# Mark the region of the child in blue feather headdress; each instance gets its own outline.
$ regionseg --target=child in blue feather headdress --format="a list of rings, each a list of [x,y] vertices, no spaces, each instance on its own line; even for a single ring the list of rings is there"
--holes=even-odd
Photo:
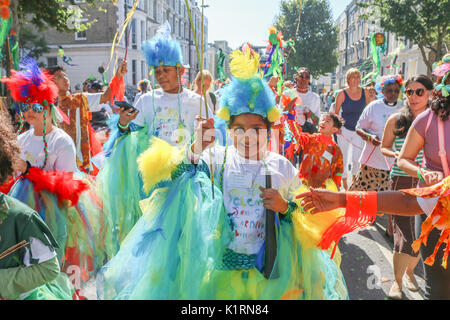
[[[115,218],[116,223],[113,227],[116,231],[117,247],[142,214],[138,204],[145,195],[142,189],[142,180],[138,173],[136,158],[149,146],[149,137],[156,136],[174,145],[189,143],[194,132],[195,116],[200,112],[204,112],[205,103],[201,104],[201,97],[195,93],[182,87],[181,78],[185,69],[180,45],[178,41],[171,38],[170,24],[166,21],[160,28],[152,39],[144,41],[142,45],[142,50],[148,64],[155,73],[155,79],[161,87],[141,95],[134,105],[134,109],[120,109],[120,116],[115,118],[111,125],[110,139],[104,146],[105,153],[109,157],[98,176],[105,210],[110,211]]]
[[[300,214],[293,199],[300,184],[297,171],[288,160],[277,154],[266,151],[267,132],[279,116],[273,93],[265,82],[256,74],[259,63],[259,55],[248,47],[243,50],[232,53],[231,71],[234,78],[221,94],[219,116],[227,122],[233,142],[229,147],[216,146],[202,153],[212,143],[215,131],[213,121],[201,120],[196,127],[196,138],[192,144],[182,148],[171,146],[160,139],[153,138],[152,146],[138,159],[146,190],[164,180],[166,184],[155,189],[149,198],[142,202],[143,216],[122,243],[119,253],[103,268],[99,291],[102,298],[109,299],[339,299],[348,297],[340,269],[328,254],[295,238],[291,216]],[[277,251],[273,270],[266,262],[266,215],[276,215],[276,240],[274,244]],[[266,185],[265,174],[272,176],[272,187]],[[147,170],[155,162],[161,163],[159,170]],[[214,175],[214,184],[212,193],[210,178]],[[212,159],[213,172],[207,167]],[[160,150],[167,150],[167,155]]]

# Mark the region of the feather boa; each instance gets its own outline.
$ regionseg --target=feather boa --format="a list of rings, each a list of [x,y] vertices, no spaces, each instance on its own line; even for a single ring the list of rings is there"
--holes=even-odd
[[[89,187],[87,183],[83,181],[74,179],[72,172],[55,171],[45,171],[36,167],[31,167],[25,177],[33,183],[34,190],[39,193],[43,190],[56,195],[59,203],[66,201],[70,201],[70,206],[75,206],[78,202],[80,195],[85,191],[89,189]]]
[[[139,156],[137,160],[139,169],[144,183],[143,189],[147,194],[158,182],[163,181],[170,180],[171,174],[182,161],[184,157],[184,149],[180,149],[171,145],[165,141],[155,137],[150,138],[150,147]]]

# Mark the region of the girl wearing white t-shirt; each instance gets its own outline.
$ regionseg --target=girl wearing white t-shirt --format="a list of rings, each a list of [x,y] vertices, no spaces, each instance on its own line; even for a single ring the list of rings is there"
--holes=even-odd
[[[71,274],[75,268],[81,282],[89,280],[89,273],[100,267],[105,257],[105,233],[100,231],[105,227],[99,222],[105,220],[101,213],[101,204],[89,189],[91,181],[80,174],[73,175],[77,170],[75,147],[71,138],[62,130],[56,127],[56,120],[60,111],[54,105],[58,90],[50,75],[46,71],[41,71],[34,60],[26,57],[21,64],[23,71],[13,72],[12,76],[4,80],[7,84],[15,101],[19,103],[20,112],[32,128],[18,137],[18,142],[21,153],[21,158],[15,166],[21,175],[9,191],[9,195],[23,202],[38,212],[53,233],[59,245],[57,254],[62,270]]]

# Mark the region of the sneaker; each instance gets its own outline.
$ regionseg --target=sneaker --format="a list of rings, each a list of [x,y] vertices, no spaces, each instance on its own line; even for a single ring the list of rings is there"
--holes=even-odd
[[[394,282],[389,292],[388,297],[392,299],[399,300],[403,299],[402,298],[402,291],[401,289],[396,282]]]
[[[419,287],[414,276],[411,278],[407,275],[405,275],[405,277],[403,279],[405,286],[408,290],[415,292],[415,291],[419,291],[420,288]]]

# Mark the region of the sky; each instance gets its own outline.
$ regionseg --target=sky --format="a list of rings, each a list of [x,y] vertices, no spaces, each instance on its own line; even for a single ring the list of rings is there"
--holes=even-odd
[[[273,23],[276,16],[280,12],[279,7],[280,0],[204,0],[204,5],[210,5],[204,9],[204,13],[208,20],[208,42],[212,43],[217,40],[226,40],[231,48],[235,49],[243,43],[249,41],[256,45],[265,45],[265,41],[268,37],[268,29]],[[334,20],[342,13],[351,0],[328,0],[332,8]],[[197,0],[198,4],[201,5],[201,0]]]

